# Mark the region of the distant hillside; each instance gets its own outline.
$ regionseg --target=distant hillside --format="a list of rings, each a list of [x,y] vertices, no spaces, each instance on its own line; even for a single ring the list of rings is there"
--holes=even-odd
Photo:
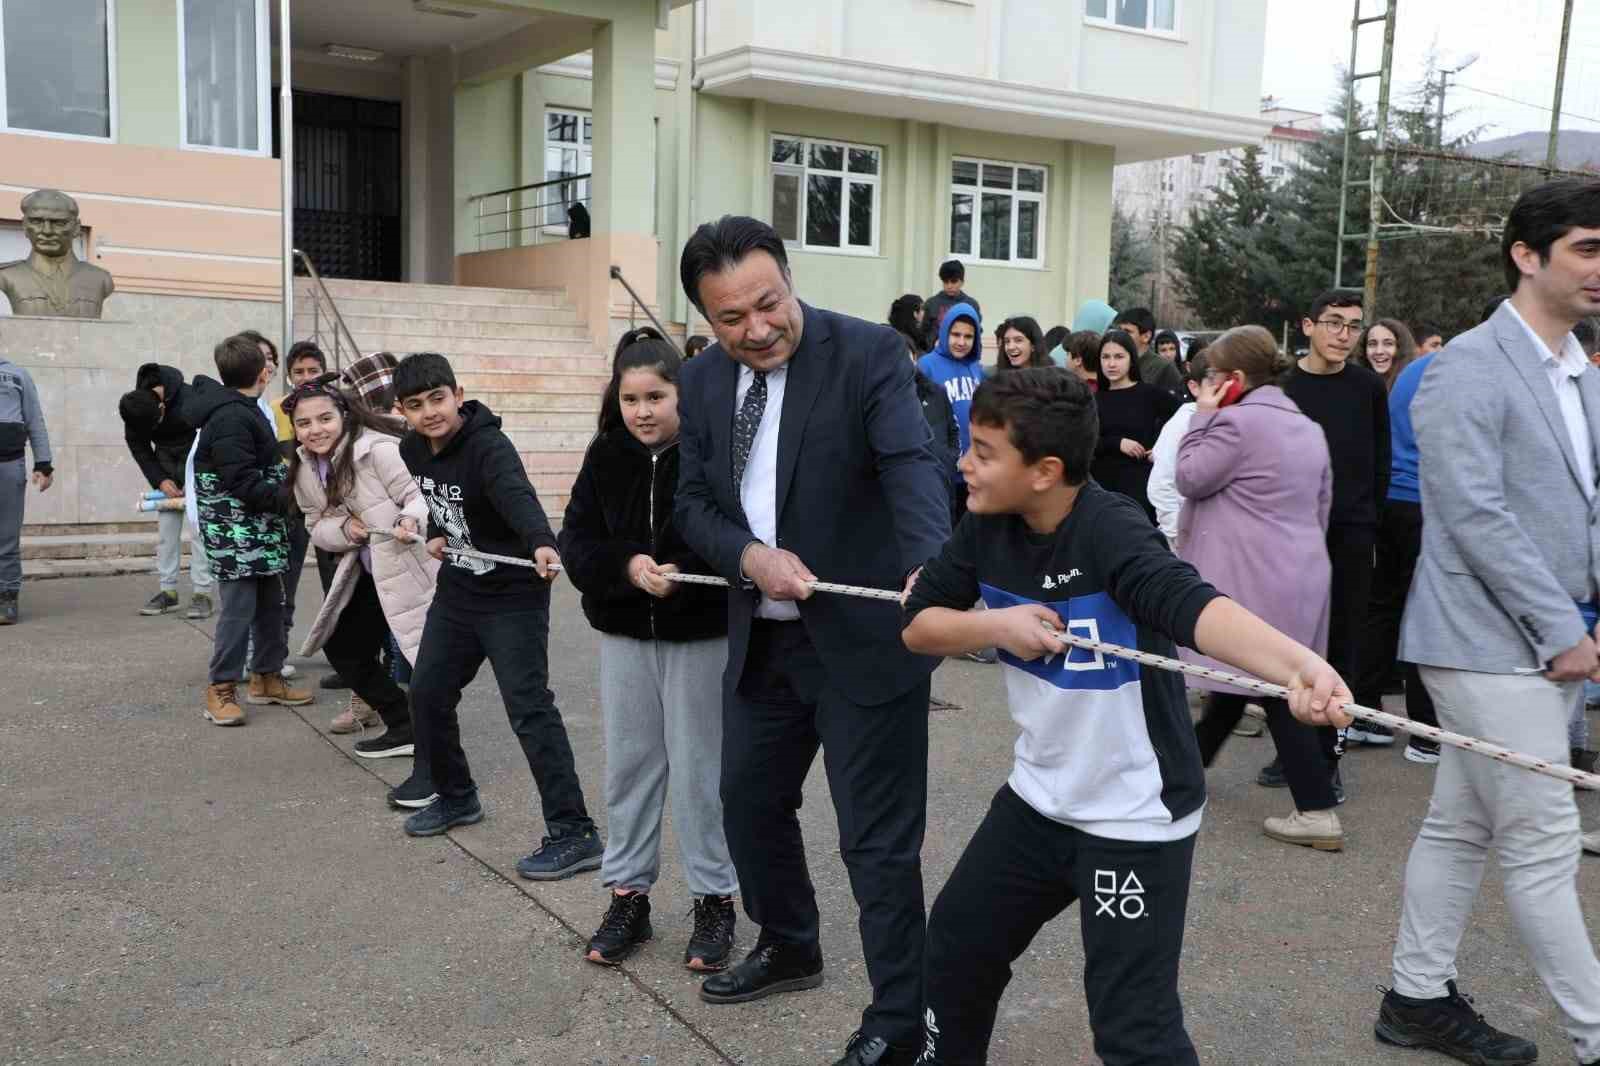
[[[1514,135],[1481,141],[1466,149],[1466,153],[1487,158],[1501,158],[1509,156],[1523,162],[1544,164],[1548,142],[1548,131],[1531,131]],[[1560,133],[1557,168],[1573,170],[1589,168],[1600,170],[1600,132],[1574,131]]]

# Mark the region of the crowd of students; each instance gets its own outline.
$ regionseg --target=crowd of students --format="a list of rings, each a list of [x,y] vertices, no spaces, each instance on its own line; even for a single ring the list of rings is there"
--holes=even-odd
[[[1263,824],[1268,837],[1325,851],[1343,848],[1341,756],[1348,745],[1390,746],[1396,738],[1337,710],[1341,698],[1373,705],[1398,685],[1415,720],[1439,722],[1429,691],[1447,694],[1450,714],[1473,710],[1456,677],[1477,667],[1431,650],[1435,575],[1416,577],[1429,601],[1400,627],[1425,544],[1422,502],[1465,479],[1441,449],[1465,417],[1453,393],[1466,351],[1499,338],[1544,345],[1559,416],[1573,432],[1570,464],[1594,514],[1597,459],[1583,420],[1595,334],[1570,327],[1551,249],[1576,226],[1600,227],[1600,190],[1555,186],[1507,224],[1508,283],[1517,294],[1444,354],[1438,330],[1364,318],[1360,294],[1335,289],[1316,298],[1301,323],[1309,350],[1288,366],[1267,330],[1243,325],[1188,350],[1147,311],[1086,302],[1069,330],[1013,315],[994,330],[995,371],[985,370],[982,313],[956,260],[941,267],[941,292],[892,305],[894,389],[914,383],[920,414],[911,453],[866,441],[938,474],[943,548],[903,577],[902,651],[1005,661],[1018,763],[934,904],[924,935],[922,1046],[862,1023],[841,1064],[983,1063],[1012,962],[1053,916],[1080,899],[1095,1050],[1108,1063],[1199,1061],[1184,1029],[1176,977],[1207,766],[1258,701],[1278,753],[1257,780],[1290,790],[1294,809]],[[217,344],[215,378],[148,363],[119,404],[129,447],[154,491],[186,501],[196,533],[189,617],[219,612],[201,713],[220,727],[245,724],[245,705],[312,703],[285,666],[301,565],[314,548],[324,595],[304,651],[322,650],[353,697],[332,724],[363,758],[413,758],[412,774],[387,794],[411,836],[434,836],[485,817],[456,718],[462,692],[488,660],[537,789],[547,835],[516,867],[523,878],[549,881],[599,869],[606,905],[585,957],[615,966],[654,936],[649,895],[661,874],[661,822],[669,800],[694,907],[682,957],[710,1002],[739,1002],[821,983],[817,945],[784,944],[769,912],[755,952],[735,966],[736,897],[759,873],[735,861],[724,762],[731,594],[674,581],[674,575],[723,573],[759,592],[761,639],[773,643],[802,595],[748,555],[761,542],[775,550],[778,525],[747,544],[733,575],[706,562],[702,536],[680,524],[679,477],[702,487],[705,440],[680,472],[680,355],[664,336],[641,328],[619,338],[596,426],[557,536],[498,416],[462,390],[443,355],[376,353],[338,374],[304,341],[288,352],[289,391],[273,399],[277,349],[253,332]],[[1473,759],[1412,737],[1405,757],[1440,768],[1434,804],[1407,873],[1407,911],[1377,1026],[1381,1038],[1478,1062],[1534,1062],[1532,1044],[1491,1028],[1455,988],[1451,931],[1470,904],[1486,846],[1520,847],[1530,872],[1506,892],[1521,921],[1560,929],[1557,938],[1523,930],[1587,1063],[1600,1062],[1600,1016],[1568,859],[1527,822],[1527,792],[1481,780]],[[550,584],[565,572],[599,641],[608,840],[598,835],[549,679]],[[1566,648],[1567,612],[1595,631],[1593,576],[1567,605],[1528,601],[1511,620],[1540,651],[1575,766],[1592,768],[1578,680],[1600,676],[1593,636]],[[749,478],[775,475],[786,365],[730,383],[732,480],[751,529],[763,528]],[[755,220],[722,220],[732,244],[702,226],[701,267],[683,266],[690,297],[710,320],[701,280],[757,263],[781,290],[759,307],[768,328],[826,313],[798,309],[777,235]],[[1262,700],[1208,681],[1196,723],[1178,675],[1071,651],[1054,636],[1069,608],[1106,640],[1254,674],[1289,686],[1288,700]],[[15,423],[0,459],[18,466],[30,431],[40,490],[49,487],[49,452],[27,375],[0,360],[0,423]],[[158,593],[140,613],[176,610],[180,525],[162,518]],[[709,356],[752,367],[782,346],[727,327]],[[1570,796],[1544,791],[1541,811],[1577,823]],[[1507,509],[1491,502],[1475,515],[1502,522]]]

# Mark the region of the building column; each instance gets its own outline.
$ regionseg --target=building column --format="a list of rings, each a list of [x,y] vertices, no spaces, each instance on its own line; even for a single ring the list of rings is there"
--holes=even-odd
[[[617,264],[643,300],[660,313],[657,271],[658,242],[654,232],[654,205],[651,194],[654,157],[656,0],[634,0],[614,18],[596,29],[593,38],[593,153],[590,212],[592,228],[588,307],[591,331],[597,338],[609,340],[613,304],[624,317],[629,300],[626,290],[609,279],[609,266]]]

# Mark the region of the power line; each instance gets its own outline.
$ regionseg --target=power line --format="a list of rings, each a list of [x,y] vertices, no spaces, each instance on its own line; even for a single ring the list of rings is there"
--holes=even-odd
[[[1452,87],[1472,92],[1543,111],[1548,112],[1552,109],[1547,105],[1539,104],[1457,82]],[[1600,124],[1600,118],[1575,113],[1562,110],[1562,116],[1588,122]]]

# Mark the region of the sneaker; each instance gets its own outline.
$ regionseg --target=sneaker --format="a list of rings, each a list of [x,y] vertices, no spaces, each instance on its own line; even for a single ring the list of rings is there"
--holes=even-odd
[[[1346,793],[1342,781],[1342,775],[1340,767],[1336,765],[1333,771],[1331,783],[1335,806],[1343,805],[1346,801]]]
[[[476,791],[468,796],[456,799],[437,798],[426,807],[405,819],[404,830],[410,836],[430,836],[443,834],[453,827],[474,824],[481,821],[484,815]]]
[[[1437,765],[1440,760],[1440,744],[1418,738],[1412,738],[1405,747],[1404,756],[1406,760],[1423,765]]]
[[[392,807],[407,809],[420,809],[429,806],[438,796],[425,769],[414,769],[411,775],[400,785],[389,790],[386,799]]]
[[[591,828],[582,833],[570,833],[557,837],[543,837],[540,848],[517,862],[518,875],[529,880],[550,881],[563,879],[581,872],[600,869],[605,849],[597,831]]]
[[[1520,1066],[1537,1062],[1539,1052],[1533,1042],[1495,1030],[1473,1008],[1471,998],[1460,994],[1454,981],[1447,981],[1448,995],[1431,999],[1412,999],[1387,988],[1375,1026],[1375,1035],[1379,1041],[1401,1047],[1431,1049],[1476,1066]]]
[[[1341,851],[1345,838],[1336,812],[1329,810],[1304,812],[1296,810],[1285,818],[1269,817],[1263,822],[1263,831],[1268,837],[1283,842],[1326,851]]]
[[[844,1056],[836,1061],[832,1066],[910,1066],[917,1057],[916,1048],[891,1045],[881,1037],[868,1037],[858,1030],[848,1040]]]
[[[1600,855],[1600,830],[1596,830],[1582,835],[1581,840],[1582,850],[1590,854]]]
[[[1388,727],[1357,720],[1347,728],[1345,736],[1347,744],[1373,746],[1392,746],[1395,742],[1394,732]]]
[[[296,676],[298,672],[296,667],[291,664],[285,664],[279,671],[284,678],[292,678]]]
[[[196,593],[191,598],[190,605],[184,616],[187,620],[195,621],[210,618],[214,611],[214,607],[212,599],[208,594]]]
[[[1269,788],[1287,788],[1288,784],[1279,759],[1276,758],[1259,772],[1256,780],[1258,785]]]
[[[354,754],[363,758],[373,759],[393,757],[406,757],[414,755],[414,737],[409,731],[400,733],[390,730],[380,736],[356,741],[353,747]]]
[[[1244,737],[1259,737],[1265,732],[1264,724],[1259,720],[1249,717],[1243,717],[1231,730],[1232,735]]]
[[[1582,771],[1591,773],[1595,772],[1597,764],[1600,759],[1600,752],[1574,747],[1570,753],[1570,763],[1573,768]]]
[[[352,693],[346,708],[330,722],[329,731],[334,734],[347,734],[364,730],[379,725],[381,721],[379,713],[357,694]]]
[[[202,713],[206,719],[219,726],[236,726],[245,724],[245,714],[237,701],[236,682],[226,681],[208,685],[206,695],[206,705]]]
[[[641,892],[631,892],[619,895],[613,892],[610,904],[598,930],[590,939],[586,948],[585,957],[588,961],[603,965],[618,965],[653,937],[653,930],[650,923],[650,905],[648,895]]]
[[[0,591],[0,625],[13,625],[18,623],[18,592],[14,590]]]
[[[351,687],[335,670],[323,676],[319,682],[319,687],[324,690],[345,690]]]
[[[171,590],[161,590],[139,609],[138,613],[142,616],[159,616],[179,607],[179,599],[177,593]]]
[[[314,701],[314,695],[308,690],[291,687],[287,680],[287,675],[280,671],[276,673],[250,675],[246,702],[253,705],[276,704],[290,706],[308,705]]]
[[[692,971],[717,972],[727,968],[734,943],[737,915],[733,896],[708,895],[696,898],[693,907],[693,930],[684,955],[685,966]]]

